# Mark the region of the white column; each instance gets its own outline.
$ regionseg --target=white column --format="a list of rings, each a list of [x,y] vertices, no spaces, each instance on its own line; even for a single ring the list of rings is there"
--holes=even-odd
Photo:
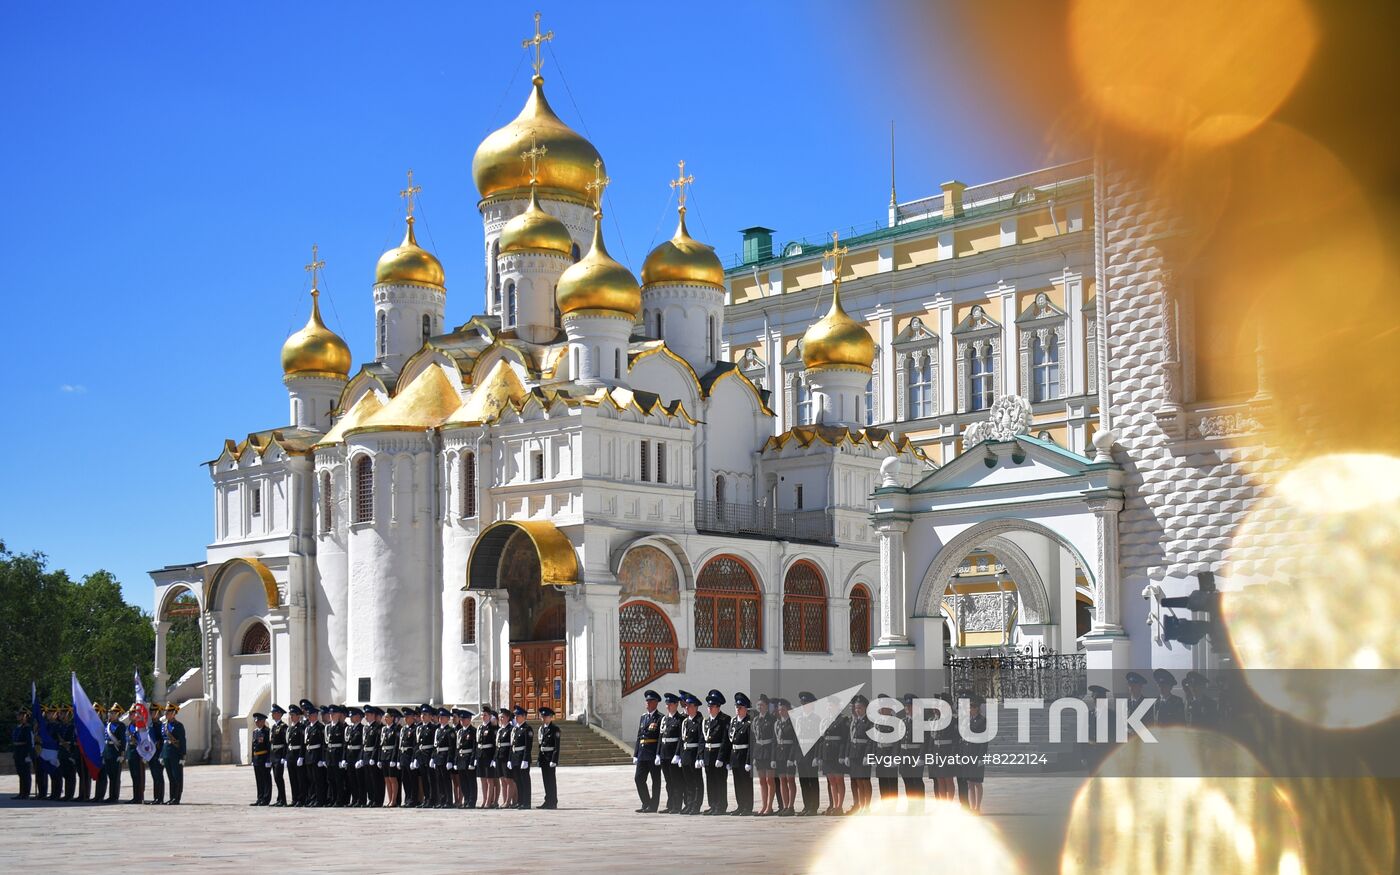
[[[954,325],[953,318],[953,308],[951,299],[943,298],[934,303],[938,327],[937,331],[939,336],[938,349],[939,360],[938,364],[939,382],[938,412],[945,415],[955,412],[956,351],[952,335]]]
[[[155,647],[153,667],[154,686],[153,691],[154,701],[164,702],[166,698],[168,681],[166,665],[167,647],[167,636],[171,625],[170,621],[154,620],[153,625],[155,632]]]
[[[1060,653],[1073,653],[1077,648],[1077,611],[1075,585],[1076,563],[1072,553],[1066,548],[1057,546],[1058,590],[1054,594],[1055,600],[1054,609],[1059,632],[1052,644]]]
[[[1087,373],[1084,366],[1085,329],[1083,308],[1084,302],[1083,280],[1081,276],[1066,271],[1063,276],[1065,308],[1068,318],[1068,336],[1065,345],[1065,355],[1060,367],[1068,368],[1069,380],[1069,395],[1080,396],[1087,391]]]
[[[1086,494],[1086,503],[1095,516],[1097,544],[1099,548],[1095,571],[1095,607],[1093,627],[1084,640],[1087,657],[1087,667],[1092,670],[1116,670],[1126,665],[1129,657],[1129,640],[1121,624],[1120,605],[1120,592],[1121,586],[1118,553],[1118,524],[1117,515],[1122,506],[1122,499],[1115,493],[1097,494]]]
[[[1020,393],[1019,382],[1019,356],[1016,321],[1016,296],[1014,287],[1002,285],[997,289],[989,294],[989,298],[1001,297],[999,321],[1002,325],[1002,353],[1000,358],[1001,378],[999,395],[1015,395]]]
[[[877,421],[892,422],[896,417],[896,400],[897,396],[893,344],[895,334],[893,312],[890,308],[881,306],[872,315],[877,321],[879,353],[878,371],[879,381],[875,388],[879,415]]]
[[[904,535],[908,528],[908,521],[893,519],[876,521],[875,526],[880,538],[880,580],[879,584],[880,630],[878,646],[904,646],[909,644],[906,629],[907,608],[906,603],[905,558]]]

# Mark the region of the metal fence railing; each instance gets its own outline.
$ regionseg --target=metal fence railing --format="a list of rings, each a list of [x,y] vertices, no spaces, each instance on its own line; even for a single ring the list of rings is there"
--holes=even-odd
[[[703,532],[744,535],[777,539],[834,543],[834,518],[831,510],[783,511],[760,505],[696,499],[695,504],[696,529]]]

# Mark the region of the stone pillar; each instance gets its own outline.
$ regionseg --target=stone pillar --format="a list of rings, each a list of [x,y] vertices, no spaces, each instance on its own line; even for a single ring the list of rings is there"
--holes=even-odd
[[[1087,656],[1087,667],[1091,670],[1115,670],[1126,666],[1129,656],[1129,641],[1121,623],[1120,604],[1121,586],[1118,553],[1118,522],[1117,515],[1123,504],[1121,494],[1111,490],[1086,494],[1086,503],[1095,516],[1097,542],[1099,547],[1097,565],[1095,569],[1095,606],[1093,627],[1084,640]]]
[[[1053,647],[1061,653],[1074,653],[1077,648],[1077,619],[1075,581],[1076,563],[1073,554],[1065,547],[1057,547],[1058,561],[1058,589],[1055,594],[1054,610],[1058,624],[1058,633],[1051,642]]]
[[[879,584],[880,630],[877,646],[907,646],[906,617],[907,617],[904,536],[909,524],[907,520],[886,518],[875,521],[874,525],[880,540],[880,577]]]
[[[166,701],[168,682],[166,663],[167,651],[167,636],[171,625],[170,621],[154,620],[153,624],[155,635],[154,668],[153,673],[154,682],[153,693],[153,701],[160,702]]]

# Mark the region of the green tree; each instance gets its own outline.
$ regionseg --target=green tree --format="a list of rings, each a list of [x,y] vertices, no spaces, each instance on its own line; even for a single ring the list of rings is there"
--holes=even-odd
[[[201,665],[201,639],[198,614],[198,602],[192,594],[185,593],[175,598],[169,608],[166,616],[171,621],[166,637],[166,666],[171,687],[190,669]]]

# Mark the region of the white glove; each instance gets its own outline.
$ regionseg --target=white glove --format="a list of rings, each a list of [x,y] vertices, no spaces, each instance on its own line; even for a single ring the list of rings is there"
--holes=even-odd
[[[658,756],[656,756],[654,761],[654,765],[661,765],[661,758],[658,754]]]
[[[269,761],[265,763],[265,768],[269,769],[270,771],[273,767],[273,765],[272,761]]]
[[[632,758],[632,762],[634,765],[638,763],[638,757],[634,756]]]
[[[732,769],[732,765],[728,763],[724,763],[723,768],[727,771],[733,770]]]
[[[746,764],[745,767],[745,771],[747,772],[751,772],[752,768],[751,764]]]
[[[699,769],[703,768],[704,764],[702,760],[697,760],[695,763],[695,769]]]
[[[681,765],[681,758],[678,754],[672,758],[672,764],[677,766]]]
[[[304,757],[298,757],[296,763],[297,766],[300,767],[304,766]]]
[[[556,767],[556,763],[551,762],[546,765],[551,768]]]
[[[418,764],[416,760],[411,762],[410,767],[411,770],[418,770]]]
[[[347,761],[343,760],[342,759],[339,763],[339,768],[344,769],[347,767]]]
[[[355,765],[357,769],[363,768],[365,763],[363,759],[357,760]]]
[[[327,767],[326,766],[326,762],[325,761],[321,761],[317,763],[318,767],[323,768]]]

